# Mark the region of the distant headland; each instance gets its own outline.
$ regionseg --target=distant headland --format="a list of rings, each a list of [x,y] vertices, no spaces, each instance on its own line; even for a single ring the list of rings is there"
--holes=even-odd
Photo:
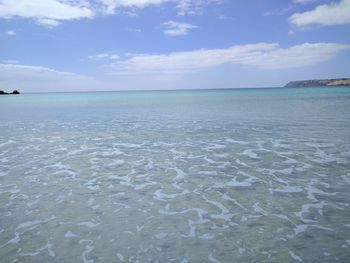
[[[322,79],[306,80],[296,81],[292,81],[286,84],[285,87],[311,87],[330,86],[350,86],[350,78],[339,78],[337,79]]]
[[[16,90],[15,90],[11,93],[7,93],[2,90],[0,90],[0,95],[10,95],[15,94],[13,95],[20,94],[20,92]]]

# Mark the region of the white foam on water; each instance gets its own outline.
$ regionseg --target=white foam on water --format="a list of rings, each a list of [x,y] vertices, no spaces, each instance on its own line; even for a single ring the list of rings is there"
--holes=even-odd
[[[84,263],[94,263],[94,260],[92,259],[87,259],[87,255],[92,251],[93,251],[95,247],[93,246],[93,242],[92,240],[88,240],[82,239],[83,240],[79,240],[79,244],[83,245],[84,243],[88,243],[85,245],[85,249],[81,255],[81,257]]]
[[[263,215],[266,216],[268,215],[268,212],[263,209],[258,205],[261,203],[257,202],[253,205],[253,207],[255,212]]]
[[[225,221],[230,221],[233,216],[233,214],[229,212],[231,211],[225,207],[222,203],[205,198],[206,202],[207,202],[213,205],[221,210],[221,213],[219,214],[210,214],[211,218],[216,219],[221,219]]]
[[[178,180],[183,180],[185,177],[186,173],[182,170],[178,168],[171,168],[174,169],[176,173],[176,177],[173,179]]]
[[[220,263],[222,262],[217,259],[211,254],[208,256],[208,260],[213,263]]]
[[[158,185],[157,184],[156,182],[146,182],[146,183],[135,185],[134,184],[134,189],[137,190],[141,190],[148,186],[154,185]]]
[[[350,174],[346,174],[348,175],[342,175],[341,177],[346,183],[350,184]]]
[[[209,212],[200,208],[192,208],[186,209],[179,211],[170,211],[170,207],[168,203],[165,208],[166,209],[160,209],[157,211],[161,214],[167,215],[171,215],[184,214],[190,212],[196,212],[198,217],[198,221],[196,223],[200,224],[208,222],[208,219],[204,219],[203,216]]]
[[[290,235],[287,235],[287,237],[291,239],[298,235],[299,234],[306,231],[309,227],[311,227],[327,231],[335,232],[334,231],[332,228],[324,227],[319,225],[305,224],[298,224],[300,225],[296,225],[294,229],[294,234]]]
[[[114,145],[116,145],[127,148],[139,148],[143,145],[139,144],[129,143],[122,143],[118,142],[120,143],[114,143]]]
[[[294,168],[275,169],[269,168],[270,169],[264,168],[258,168],[257,171],[269,174],[270,175],[275,175],[277,173],[285,175],[291,175],[294,169]],[[276,181],[283,180],[283,179],[279,177],[275,177],[275,179]]]
[[[19,244],[19,243],[21,240],[18,232],[13,233],[15,234],[15,237],[8,241],[4,244],[0,246],[0,249],[8,245],[9,244]]]
[[[217,171],[200,171],[201,176],[202,175],[215,176],[218,174]]]
[[[274,189],[270,188],[270,192],[287,193],[296,193],[303,192],[303,189],[301,187],[297,186],[284,185],[286,186],[281,186],[281,187],[276,189],[276,188]]]
[[[65,233],[65,237],[67,238],[76,237],[77,235],[70,231],[68,231]]]
[[[76,174],[77,176],[76,172],[72,171],[73,170],[64,169],[62,170],[60,170],[53,173],[53,175],[62,174],[66,173],[67,174],[70,176],[71,176],[72,179],[76,179]]]
[[[186,155],[186,152],[180,151],[173,148],[172,149],[171,147],[170,152],[175,155],[181,155],[179,156],[183,155]]]
[[[188,222],[188,223],[190,230],[188,235],[182,235],[182,237],[191,238],[197,237],[196,236],[196,227],[194,226],[195,224],[195,222],[189,219]]]
[[[94,203],[95,199],[92,197],[90,197],[87,203],[88,206],[90,206]]]
[[[154,168],[155,167],[154,164],[153,160],[149,159],[148,158],[148,162],[145,166],[146,169],[150,170]]]
[[[137,224],[136,228],[137,232],[139,232],[143,230],[145,226],[146,225],[138,226]]]
[[[326,164],[332,162],[338,162],[343,163],[342,160],[333,156],[329,155],[322,151],[317,151],[315,154],[314,152],[312,156],[308,155],[304,155],[307,160],[314,162],[318,164]]]
[[[124,256],[120,253],[116,253],[117,258],[122,262],[125,262]]]
[[[242,155],[243,155],[247,156],[252,159],[258,160],[260,159],[256,153],[253,151],[255,150],[249,149],[245,150],[244,149],[243,153],[239,154]]]
[[[101,206],[99,205],[95,205],[90,207],[94,210],[95,210],[99,208]]]
[[[350,247],[350,240],[346,240],[346,243],[341,246],[342,248],[346,248]]]
[[[214,153],[214,156],[220,158],[228,158],[229,156],[229,154],[225,153],[220,154],[218,153]]]
[[[15,143],[15,141],[11,140],[9,140],[3,143],[0,143],[0,147],[1,147],[11,144]]]
[[[247,182],[252,183],[267,183],[267,181],[252,175],[244,171],[240,170],[236,173],[239,175],[242,175],[243,176],[248,178],[244,180]]]
[[[24,194],[12,194],[9,199],[9,200],[13,200],[19,198],[25,200],[29,198],[29,196]]]
[[[163,239],[168,236],[168,233],[158,233],[160,234],[156,234],[155,237],[157,239]]]
[[[214,236],[208,233],[204,234],[198,237],[200,239],[209,240],[214,239]]]
[[[161,201],[167,201],[167,200],[176,198],[183,195],[184,195],[191,193],[187,190],[186,189],[184,190],[180,193],[171,194],[167,194],[163,193],[161,189],[159,189],[154,192],[154,198]]]
[[[38,198],[36,199],[32,202],[27,202],[27,205],[29,208],[33,206],[34,205],[38,204],[40,201],[40,199]]]
[[[48,167],[51,168],[56,168],[62,170],[66,170],[71,168],[70,165],[64,164],[60,161],[54,164],[46,166]]]
[[[221,162],[214,161],[214,160],[209,158],[205,156],[204,159],[205,160],[210,164],[220,164]]]
[[[226,142],[242,145],[247,145],[250,143],[248,142],[236,140],[229,138],[228,139],[227,137]]]
[[[21,253],[19,254],[22,256],[30,256],[34,257],[38,255],[43,251],[47,250],[48,253],[50,257],[55,257],[55,252],[52,250],[53,244],[52,244],[49,243],[44,246],[39,248],[33,252]]]
[[[33,221],[29,221],[22,223],[17,226],[16,230],[24,228],[26,228],[37,225],[43,222],[44,221],[39,220],[35,220]]]
[[[87,187],[89,189],[93,191],[98,190],[100,187],[97,185],[91,186],[91,185]]]
[[[108,166],[116,166],[121,165],[125,163],[125,161],[120,159],[121,160],[114,160],[107,165]]]
[[[90,221],[86,222],[81,222],[76,225],[81,226],[83,226],[91,228],[97,227],[97,226],[101,224],[99,223],[94,223]]]
[[[274,140],[273,143],[273,147],[280,148],[289,148],[292,147],[288,144],[286,143],[288,142],[281,142],[277,140]]]
[[[242,205],[235,199],[231,197],[224,193],[224,194],[221,195],[222,199],[227,200],[233,202],[233,203],[241,208],[246,210],[246,208]]]
[[[325,192],[311,185],[310,184],[307,188],[307,194],[308,194],[307,198],[316,202],[317,201],[319,200],[315,197],[315,194],[327,196],[334,196],[338,194],[335,192],[333,193]]]
[[[19,193],[21,191],[18,189],[8,189],[10,190],[0,191],[0,194],[6,193],[15,194]]]
[[[123,203],[117,202],[113,202],[114,205],[119,205],[126,209],[130,209],[131,207],[132,206]]]
[[[324,201],[321,202],[313,204],[304,204],[299,212],[295,213],[300,219],[301,220],[306,223],[312,223],[317,222],[317,221],[309,219],[304,218],[304,213],[309,213],[311,208],[312,208],[318,209],[318,213],[321,215],[322,215],[322,210],[325,205],[327,205],[328,204]]]
[[[114,180],[116,179],[121,181],[120,183],[127,186],[133,186],[132,182],[131,181],[131,177],[129,175],[121,176],[113,175],[111,175],[106,178]]]
[[[242,187],[248,187],[252,185],[251,183],[245,181],[241,182],[243,181],[237,181],[237,177],[236,176],[230,181],[225,183],[226,186]]]
[[[206,147],[206,149],[211,150],[223,149],[227,147],[227,146],[222,144],[212,143],[210,146]]]
[[[298,224],[300,225],[296,225],[294,229],[294,234],[288,235],[287,236],[287,237],[292,239],[293,238],[297,235],[307,230],[307,229],[309,225],[303,224]]]
[[[285,220],[293,224],[294,224],[286,215],[280,214],[272,214],[272,215],[284,220]]]
[[[55,257],[55,252],[52,250],[53,244],[47,244],[47,248],[49,255],[49,256],[54,257]]]
[[[301,262],[303,262],[303,260],[292,251],[290,249],[288,252],[291,257],[295,260]]]

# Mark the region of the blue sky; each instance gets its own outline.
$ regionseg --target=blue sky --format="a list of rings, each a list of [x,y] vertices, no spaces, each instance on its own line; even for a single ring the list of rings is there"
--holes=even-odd
[[[257,87],[283,86],[289,80],[322,78],[350,77],[350,0],[327,1],[323,0],[267,0],[261,1],[235,0],[90,0],[0,0],[0,89],[7,90],[18,89],[24,92],[104,90],[185,89]]]

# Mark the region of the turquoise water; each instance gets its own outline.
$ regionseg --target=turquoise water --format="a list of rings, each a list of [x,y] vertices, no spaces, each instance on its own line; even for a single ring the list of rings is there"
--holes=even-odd
[[[285,88],[270,89],[186,91],[122,92],[31,94],[0,96],[0,262],[258,262],[350,262],[350,88]]]

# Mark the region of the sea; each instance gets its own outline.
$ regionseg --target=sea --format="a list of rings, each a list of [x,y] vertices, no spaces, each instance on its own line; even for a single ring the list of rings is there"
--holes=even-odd
[[[86,263],[109,262],[176,262],[180,263],[203,262],[350,262],[350,87],[319,87],[313,88],[275,88],[253,89],[167,91],[142,91],[67,93],[43,93],[0,96],[0,262],[81,262]]]

